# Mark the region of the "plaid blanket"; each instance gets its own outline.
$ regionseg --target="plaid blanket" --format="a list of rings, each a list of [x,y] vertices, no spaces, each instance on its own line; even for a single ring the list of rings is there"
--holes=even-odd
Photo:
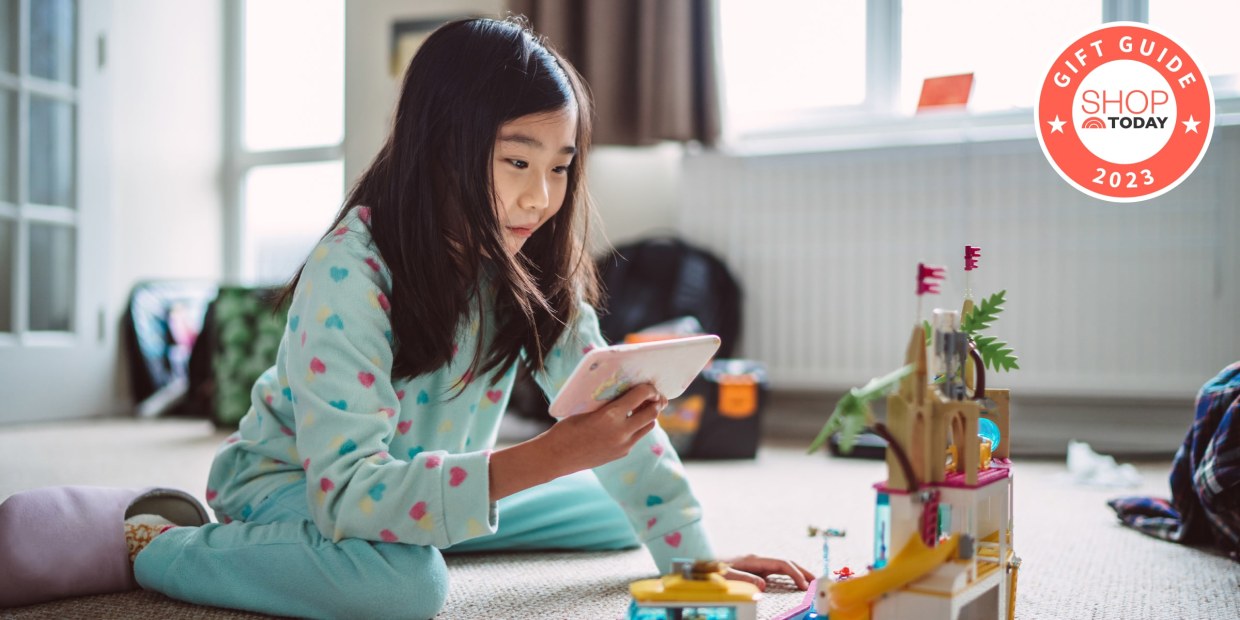
[[[1170,478],[1172,498],[1126,497],[1113,499],[1108,502],[1123,523],[1152,536],[1186,544],[1217,546],[1235,560],[1240,560],[1240,361],[1229,366],[1203,386],[1197,397],[1195,421],[1175,457]]]

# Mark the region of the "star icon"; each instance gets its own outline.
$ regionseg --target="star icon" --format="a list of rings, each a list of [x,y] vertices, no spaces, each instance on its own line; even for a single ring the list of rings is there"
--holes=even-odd
[[[1051,121],[1047,121],[1052,127],[1050,133],[1056,133],[1054,132],[1064,133],[1062,128],[1066,121],[1061,121],[1058,115],[1056,115],[1055,119]]]
[[[1187,121],[1181,121],[1186,126],[1185,133],[1191,132],[1195,133],[1199,133],[1197,127],[1200,123],[1200,121],[1195,121],[1193,116],[1191,114]]]

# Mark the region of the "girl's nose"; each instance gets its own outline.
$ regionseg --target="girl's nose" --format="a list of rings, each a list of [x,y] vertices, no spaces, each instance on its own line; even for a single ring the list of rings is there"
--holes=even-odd
[[[539,180],[535,180],[528,184],[522,198],[522,206],[527,209],[544,209],[548,207],[549,201],[549,190],[545,181]]]

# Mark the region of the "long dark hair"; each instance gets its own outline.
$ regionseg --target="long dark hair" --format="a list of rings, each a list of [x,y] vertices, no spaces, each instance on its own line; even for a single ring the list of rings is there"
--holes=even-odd
[[[524,351],[531,369],[543,369],[545,357],[576,315],[577,301],[598,302],[598,274],[586,248],[592,207],[585,185],[586,156],[590,144],[592,104],[583,82],[573,67],[518,19],[468,19],[444,24],[423,42],[406,71],[392,129],[385,144],[351,190],[331,229],[335,229],[355,205],[371,208],[370,233],[391,274],[390,312],[395,348],[393,377],[415,377],[443,367],[452,360],[457,330],[492,287],[494,291],[494,326],[481,325],[483,335],[494,329],[491,349],[483,352],[481,335],[470,366],[475,377],[509,368]],[[570,165],[563,207],[525,243],[519,254],[510,257],[495,206],[497,199],[492,182],[493,147],[502,124],[523,116],[565,109],[575,104],[577,111],[576,155]],[[290,297],[301,275],[300,269],[281,295]]]

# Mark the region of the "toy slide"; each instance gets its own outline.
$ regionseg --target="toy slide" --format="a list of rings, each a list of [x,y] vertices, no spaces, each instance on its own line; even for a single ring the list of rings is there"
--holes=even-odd
[[[893,557],[885,567],[872,571],[865,575],[832,584],[828,592],[829,616],[832,620],[863,620],[869,618],[870,603],[883,594],[900,588],[920,578],[955,555],[960,535],[956,534],[932,548],[925,545],[918,534],[914,533],[898,554]]]

